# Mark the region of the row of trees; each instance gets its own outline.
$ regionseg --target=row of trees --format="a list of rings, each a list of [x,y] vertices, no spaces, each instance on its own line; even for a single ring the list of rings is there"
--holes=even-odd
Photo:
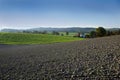
[[[41,34],[47,34],[47,31],[31,31],[25,30],[27,31],[23,31],[23,33],[30,33]]]
[[[25,33],[29,33],[42,34],[48,34],[48,32],[46,31],[30,31],[26,30],[22,32]],[[64,36],[64,34],[56,31],[52,31],[51,34],[54,35],[59,35]],[[65,35],[69,35],[69,31],[68,33],[66,30]]]
[[[114,35],[120,35],[120,29],[118,30],[112,30],[114,31],[107,30],[102,27],[98,27],[98,29],[97,27],[95,31],[91,31],[89,34],[81,34],[79,31],[78,34],[77,34],[72,37],[81,37],[81,35],[83,35],[84,38],[91,38],[100,37]],[[43,32],[37,31],[23,31],[23,33],[29,33],[42,34],[48,34],[48,32],[46,31],[41,31]],[[51,34],[54,35],[59,35],[64,36],[65,35],[69,35],[69,32],[66,31],[64,34],[56,31],[52,31]]]
[[[120,35],[120,28],[119,30],[115,30],[111,31],[107,30],[102,27],[98,27],[98,29],[97,27],[95,31],[91,31],[90,33],[90,37],[94,38],[95,37],[100,37],[113,35]]]
[[[64,36],[64,34],[62,33],[56,32],[58,31],[53,31],[52,34],[55,35],[59,35]],[[66,31],[65,34],[66,35],[68,36],[69,34],[70,33]]]

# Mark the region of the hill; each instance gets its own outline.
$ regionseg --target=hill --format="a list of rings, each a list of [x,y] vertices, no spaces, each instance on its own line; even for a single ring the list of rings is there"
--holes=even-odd
[[[21,32],[24,30],[14,29],[2,29],[0,32],[14,32],[12,33]]]
[[[93,30],[95,30],[95,28],[84,28],[76,27],[73,27],[69,28],[37,28],[29,29],[29,30],[42,31],[46,31],[53,32],[51,31],[63,32],[67,32],[65,31],[70,32],[89,32]]]
[[[95,30],[95,28],[82,28],[78,27],[64,28],[45,28],[42,27],[38,28],[26,29],[26,31],[45,31],[50,32],[54,31],[61,32],[67,32],[65,31],[70,32],[83,32],[81,33],[85,32],[89,32]],[[2,29],[1,32],[20,32],[25,30],[10,29]]]

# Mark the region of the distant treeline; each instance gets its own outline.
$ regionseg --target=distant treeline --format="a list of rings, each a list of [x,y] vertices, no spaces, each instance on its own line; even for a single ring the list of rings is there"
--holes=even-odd
[[[77,37],[88,38],[92,38],[101,37],[115,35],[120,35],[120,29],[116,30],[106,30],[106,29],[102,27],[99,27],[97,28],[93,31],[87,32],[89,33],[76,32],[76,34],[72,37]],[[50,33],[46,31],[30,31],[26,30],[22,32],[25,33],[29,33],[42,34],[48,34]],[[52,31],[50,34],[55,35],[59,35],[64,36],[64,34],[57,31]],[[69,33],[72,33],[67,31],[63,33],[65,33],[65,35],[69,35]]]
[[[40,34],[46,34],[59,35],[64,36],[64,34],[60,34],[60,32],[54,31],[53,31],[50,33],[46,31],[29,31],[25,30],[27,31],[23,31],[23,33],[27,33]],[[66,36],[67,35],[70,33],[66,32]]]
[[[101,37],[115,35],[120,35],[120,29],[116,30],[106,30],[106,29],[102,27],[100,27],[96,28],[94,31],[90,31],[89,33],[81,33],[79,32],[75,35],[72,37],[77,37],[88,38],[92,38]]]
[[[47,34],[49,32],[45,31],[34,31],[24,30],[23,33],[30,33],[41,34]]]
[[[100,37],[108,36],[115,35],[120,35],[120,29],[116,30],[111,30],[113,31],[107,30],[106,29],[102,27],[98,27],[98,29],[97,27],[95,31],[92,31],[86,36],[91,38]]]

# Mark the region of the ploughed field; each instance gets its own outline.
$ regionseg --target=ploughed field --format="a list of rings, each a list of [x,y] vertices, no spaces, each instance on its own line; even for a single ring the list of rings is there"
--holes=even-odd
[[[46,44],[40,45],[0,45],[0,79],[11,80],[15,79],[16,80],[20,79],[25,80],[31,79],[40,80],[64,80],[62,79],[69,80],[115,80],[119,80],[120,78],[120,36],[112,36],[110,37],[105,37],[101,38],[89,39],[81,41],[77,41],[64,43]]]

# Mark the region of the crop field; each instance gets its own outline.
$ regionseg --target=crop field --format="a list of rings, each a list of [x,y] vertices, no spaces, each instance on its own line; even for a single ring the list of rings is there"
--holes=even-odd
[[[78,40],[76,41],[80,40],[84,40],[81,38],[75,38],[71,36],[59,36],[48,34],[37,34],[23,33],[0,33],[0,44],[46,44],[51,43],[66,42],[75,41]]]
[[[34,45],[36,44],[30,45],[7,45],[1,44],[0,47],[0,79],[3,80],[30,80],[28,79],[35,80],[119,80],[120,78],[120,35],[115,36],[105,37],[99,38],[89,39],[78,41],[63,43],[48,44],[44,44],[38,45],[40,44]]]

